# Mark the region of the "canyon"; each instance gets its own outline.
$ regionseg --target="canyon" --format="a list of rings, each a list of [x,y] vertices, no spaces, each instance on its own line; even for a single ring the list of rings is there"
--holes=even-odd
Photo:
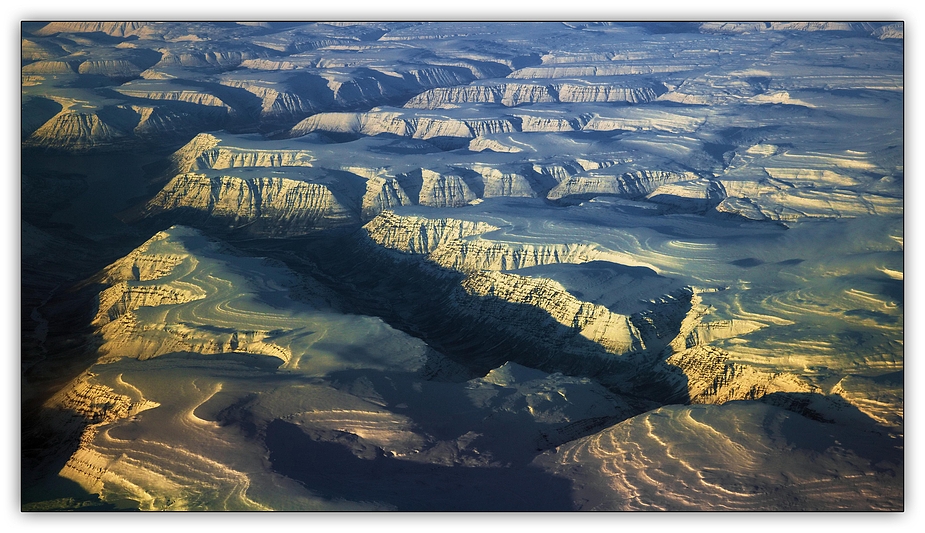
[[[213,23],[30,22],[22,24],[22,510],[445,511],[904,511],[904,48],[902,23],[583,23],[527,22]]]

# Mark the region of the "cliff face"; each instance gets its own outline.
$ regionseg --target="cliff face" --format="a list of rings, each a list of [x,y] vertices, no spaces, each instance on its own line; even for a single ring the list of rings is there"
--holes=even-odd
[[[480,165],[475,165],[471,168],[481,176],[483,184],[483,198],[500,197],[537,197],[540,191],[536,190],[540,188],[527,177],[528,172],[520,172]]]
[[[131,79],[139,76],[143,69],[142,69],[130,61],[112,59],[114,60],[90,60],[80,63],[78,67],[78,73],[85,75],[100,75],[113,78],[126,78]]]
[[[804,378],[785,372],[771,372],[731,361],[720,341],[743,337],[768,325],[756,320],[706,321],[711,310],[701,302],[700,289],[686,288],[666,294],[651,294],[641,310],[624,315],[576,296],[553,279],[520,275],[519,270],[547,265],[582,264],[597,260],[610,261],[607,252],[594,245],[571,242],[558,244],[516,243],[489,239],[488,234],[503,230],[483,222],[406,216],[384,211],[364,227],[371,241],[382,247],[420,256],[442,267],[465,274],[448,307],[449,316],[460,314],[503,328],[510,336],[532,342],[539,338],[543,344],[579,358],[569,363],[551,356],[519,363],[579,373],[595,373],[610,361],[622,363],[622,371],[613,366],[602,380],[617,389],[699,403],[719,404],[734,400],[756,400],[775,393],[810,393],[819,391]]]
[[[582,110],[579,106],[554,113],[545,108],[521,107],[504,112],[487,115],[479,104],[444,104],[439,112],[413,109],[375,108],[365,112],[324,112],[313,115],[296,124],[289,132],[291,138],[317,132],[372,136],[384,133],[419,139],[438,139],[442,137],[466,139],[513,132],[624,131],[658,131],[674,133],[693,133],[705,123],[703,113],[642,106],[596,106],[593,111]]]
[[[148,23],[140,22],[52,22],[35,32],[36,35],[46,36],[58,33],[84,33],[101,32],[111,36],[124,37],[139,34]]]
[[[316,131],[339,133],[350,133],[370,136],[385,133],[420,139],[429,139],[439,137],[473,138],[482,135],[515,131],[519,130],[519,126],[513,117],[501,118],[470,118],[417,116],[410,113],[373,111],[364,113],[319,113],[304,120],[292,128],[290,135],[299,136]]]
[[[606,352],[617,355],[646,349],[639,330],[633,325],[630,317],[613,313],[602,306],[580,301],[571,295],[559,284],[552,280],[528,277],[494,271],[481,271],[468,275],[461,284],[462,289],[469,297],[456,301],[458,311],[502,324],[515,336],[523,335],[549,337],[545,342],[557,345],[569,342],[567,338],[576,333],[583,338],[604,348]],[[563,327],[551,329],[536,327],[533,309],[540,309]],[[520,317],[511,314],[509,310],[523,306],[524,311]],[[587,351],[579,345],[571,347],[570,351]]]
[[[260,115],[262,119],[275,120],[289,120],[303,117],[319,110],[321,102],[316,102],[295,92],[246,80],[224,80],[221,84],[242,89],[259,97],[261,104]]]
[[[124,85],[113,89],[126,96],[150,100],[166,101],[171,102],[179,102],[220,109],[227,113],[236,113],[237,111],[217,96],[208,92],[187,89],[169,90],[158,88],[135,87]]]
[[[45,416],[60,418],[56,423],[72,431],[80,431],[78,449],[68,460],[59,473],[61,477],[76,482],[89,493],[100,493],[106,481],[112,480],[108,469],[109,458],[104,457],[92,450],[92,443],[102,428],[114,422],[135,416],[144,411],[155,408],[161,405],[138,395],[121,394],[111,387],[95,382],[96,375],[90,372],[84,372],[48,401],[45,405],[54,414]]]
[[[413,205],[414,203],[404,190],[398,180],[393,177],[370,176],[367,181],[367,187],[362,200],[362,219],[367,220],[374,218],[380,213],[394,208],[406,205]]]
[[[367,233],[373,241],[382,246],[409,253],[420,254],[430,254],[446,244],[499,229],[487,223],[455,219],[433,219],[422,217],[410,217],[400,216],[389,210],[380,214],[364,226]]]
[[[719,180],[728,195],[716,207],[717,211],[736,215],[755,220],[771,220],[787,222],[810,218],[848,218],[869,215],[900,215],[902,211],[902,200],[896,197],[839,188],[832,190],[821,190],[811,186],[784,181],[763,179],[754,181],[738,180]]]
[[[660,84],[642,85],[635,87],[618,84],[591,84],[572,82],[562,82],[546,84],[509,82],[489,85],[474,85],[436,88],[422,93],[409,100],[404,107],[419,109],[431,109],[452,108],[461,104],[482,103],[495,103],[510,107],[520,105],[542,103],[567,103],[622,102],[635,104],[653,101],[667,90]]]
[[[682,172],[651,170],[640,170],[617,175],[609,174],[597,174],[591,173],[567,177],[549,192],[548,199],[560,199],[568,196],[590,194],[612,194],[634,198],[643,197],[655,191],[660,187],[677,182],[696,179],[698,176],[690,172]]]
[[[23,147],[34,147],[78,153],[124,149],[138,146],[140,142],[149,140],[174,142],[179,137],[190,134],[205,123],[214,122],[214,118],[206,115],[192,116],[188,113],[179,111],[170,106],[152,105],[125,105],[94,107],[83,106],[78,100],[55,99],[58,112],[30,131],[23,141]],[[51,107],[51,103],[44,106]]]
[[[167,172],[171,175],[206,169],[224,169],[242,167],[289,167],[310,166],[315,159],[310,151],[298,149],[281,149],[277,150],[231,146],[222,143],[221,139],[210,133],[200,133],[170,156],[171,166]]]
[[[442,174],[423,168],[421,173],[422,185],[418,204],[436,207],[459,207],[465,205],[478,198],[464,178],[458,175],[448,174]]]
[[[244,228],[249,233],[268,236],[290,236],[302,234],[318,229],[355,223],[359,221],[358,213],[339,202],[330,189],[325,185],[275,177],[266,177],[247,179],[230,176],[209,177],[203,174],[188,173],[178,175],[144,207],[144,216],[153,216],[174,210],[191,209],[203,215],[205,220],[211,218],[232,228]]]
[[[619,354],[646,349],[642,337],[628,317],[610,312],[605,307],[576,299],[561,284],[549,279],[528,277],[500,272],[538,266],[592,261],[603,254],[593,245],[573,243],[545,244],[504,243],[483,239],[482,235],[500,229],[487,223],[455,219],[434,219],[410,216],[399,216],[392,212],[384,212],[363,227],[372,241],[385,248],[421,255],[446,268],[466,273],[453,312],[460,312],[507,324],[515,335],[535,335],[539,329],[529,326],[535,310],[542,310],[570,332],[577,333],[611,353]],[[508,322],[504,315],[514,308],[522,309],[530,318],[523,321]]]
[[[639,195],[663,182],[682,178],[670,173],[640,172],[638,178],[629,174],[625,177],[607,177],[608,184],[589,188],[590,179],[576,174],[613,165],[617,162],[611,159],[593,160],[582,158],[553,163],[518,164],[514,165],[475,163],[454,164],[397,172],[388,167],[365,167],[332,158],[326,145],[295,141],[284,141],[274,148],[260,148],[248,138],[224,140],[214,134],[200,133],[172,155],[170,167],[164,174],[171,176],[203,170],[275,168],[275,174],[302,174],[301,168],[316,168],[316,174],[330,176],[325,183],[333,192],[338,202],[350,209],[358,205],[361,220],[368,221],[385,210],[408,205],[422,205],[432,207],[463,207],[485,198],[502,197],[542,197],[549,193],[552,200],[565,195],[597,192]],[[198,188],[195,181],[186,177],[186,181],[174,183],[172,196],[196,196],[181,191],[182,184]],[[322,166],[333,161],[335,169],[325,170]],[[158,199],[155,203],[165,203],[165,199]]]
[[[47,148],[80,152],[93,149],[113,149],[130,142],[130,135],[123,124],[105,120],[96,112],[85,112],[68,109],[64,109],[37,129],[23,142],[23,146],[32,147]]]

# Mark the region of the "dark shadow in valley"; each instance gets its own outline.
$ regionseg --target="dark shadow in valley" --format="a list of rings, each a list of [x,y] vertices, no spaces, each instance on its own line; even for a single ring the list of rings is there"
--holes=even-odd
[[[528,466],[513,468],[447,466],[417,463],[386,456],[380,448],[353,445],[354,451],[344,443],[323,441],[306,434],[296,425],[277,419],[266,427],[266,444],[273,469],[330,499],[387,503],[402,511],[565,511],[573,509],[570,482]],[[334,437],[344,440],[356,439],[354,435],[342,434]]]
[[[350,312],[380,317],[393,327],[423,340],[432,347],[480,377],[509,361],[547,372],[594,379],[618,394],[634,396],[636,390],[646,390],[644,401],[687,403],[686,380],[681,380],[677,390],[665,390],[650,383],[662,381],[658,376],[676,372],[676,368],[666,364],[660,355],[665,346],[680,331],[680,324],[690,307],[690,293],[678,294],[675,299],[654,304],[651,310],[633,315],[631,320],[646,341],[646,349],[638,345],[622,356],[607,352],[603,346],[580,335],[580,329],[561,324],[545,310],[532,305],[515,303],[491,295],[483,296],[467,293],[460,285],[464,274],[415,257],[381,249],[373,245],[362,230],[291,240],[287,243],[259,240],[239,242],[239,246],[257,255],[268,255],[285,263],[294,270],[313,277],[344,297]]]
[[[891,434],[890,430],[838,395],[824,395],[817,393],[771,393],[757,400],[762,403],[773,405],[798,414],[800,418],[792,417],[786,420],[780,429],[783,435],[796,446],[825,454],[831,449],[846,449],[867,460],[879,471],[902,475],[904,459],[904,440],[902,435]],[[808,421],[823,423],[818,425]]]

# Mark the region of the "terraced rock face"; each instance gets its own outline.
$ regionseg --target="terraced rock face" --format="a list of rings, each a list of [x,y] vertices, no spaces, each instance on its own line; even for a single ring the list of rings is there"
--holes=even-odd
[[[598,510],[904,510],[904,48],[902,23],[491,23],[433,23],[24,23],[22,28],[23,268],[23,509],[525,511]]]
[[[576,80],[571,82],[564,81],[546,85],[517,83],[504,83],[496,85],[479,85],[434,89],[420,94],[407,102],[404,107],[427,109],[451,108],[460,104],[479,103],[495,103],[509,107],[525,104],[548,103],[556,102],[565,103],[611,102],[640,103],[652,101],[665,91],[664,87],[650,86],[643,81],[638,87],[621,86],[619,81],[614,84],[589,84]]]
[[[357,212],[341,204],[328,186],[320,183],[313,183],[282,177],[269,177],[209,176],[204,174],[191,173],[178,175],[154,198],[145,205],[144,216],[155,216],[165,212],[189,210],[197,214],[194,218],[207,225],[211,219],[232,229],[247,227],[248,232],[256,235],[279,236],[293,236],[324,228],[349,225],[358,220]]]

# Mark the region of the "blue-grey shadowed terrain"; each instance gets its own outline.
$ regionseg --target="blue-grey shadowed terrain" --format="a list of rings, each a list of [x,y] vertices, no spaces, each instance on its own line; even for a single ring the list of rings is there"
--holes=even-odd
[[[23,22],[21,25],[22,510],[445,511],[904,511],[904,24],[900,22],[363,22]]]

